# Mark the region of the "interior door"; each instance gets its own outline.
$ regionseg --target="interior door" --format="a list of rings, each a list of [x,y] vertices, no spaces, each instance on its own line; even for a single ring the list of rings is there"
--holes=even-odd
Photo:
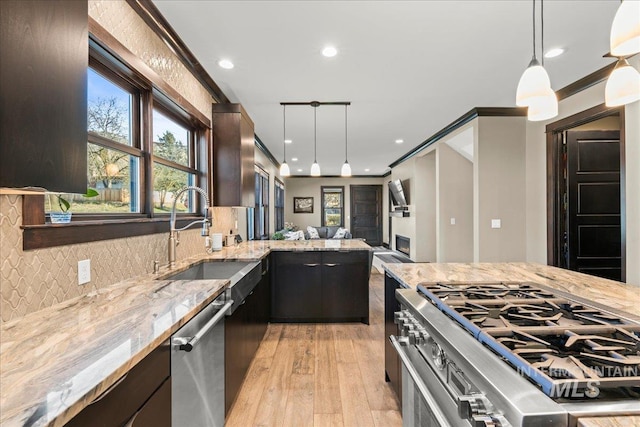
[[[621,281],[621,224],[620,161],[620,131],[566,131],[567,149],[567,260],[569,269]]]
[[[380,246],[382,243],[382,185],[350,185],[350,192],[351,222],[350,228],[354,238],[363,238],[370,246]]]

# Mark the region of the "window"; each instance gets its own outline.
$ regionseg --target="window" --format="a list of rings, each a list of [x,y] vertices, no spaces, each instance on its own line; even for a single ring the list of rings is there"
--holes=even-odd
[[[108,70],[101,68],[88,68],[88,114],[87,177],[88,187],[96,189],[100,195],[94,198],[85,198],[80,195],[64,195],[73,205],[73,211],[77,213],[136,213],[142,210],[139,202],[140,180],[140,166],[143,153],[139,138],[134,130],[138,128],[140,92],[133,86]],[[48,197],[45,206],[46,212],[60,210]]]
[[[344,187],[329,187],[321,186],[322,200],[322,226],[344,226],[344,211],[343,206],[344,202]]]
[[[275,178],[275,191],[274,204],[275,226],[275,231],[284,229],[284,212],[285,190],[284,183]]]
[[[254,217],[254,239],[269,239],[269,174],[260,167],[256,166],[255,179],[255,206],[253,211]]]
[[[163,95],[156,95],[151,86],[132,77],[103,54],[90,50],[92,54],[88,71],[88,114],[87,177],[88,187],[97,190],[99,196],[92,198],[85,198],[80,195],[65,195],[64,198],[71,202],[75,220],[95,219],[96,215],[126,218],[132,215],[152,217],[158,214],[168,214],[171,210],[176,192],[187,186],[199,184],[199,178],[205,175],[198,170],[207,167],[198,163],[198,143],[205,131],[204,125],[200,125],[187,113]],[[191,193],[185,193],[176,203],[177,212],[194,213],[199,205],[199,198]],[[54,198],[50,197],[45,203],[45,212],[60,210]],[[145,123],[143,116],[151,119]]]
[[[153,166],[153,202],[154,212],[161,213],[170,213],[174,200],[174,193],[187,186],[196,185],[196,178],[197,174],[194,151],[194,133],[187,124],[181,123],[167,112],[154,108],[153,113],[153,153],[154,157]],[[177,212],[195,212],[195,196],[189,192],[184,194],[179,200],[175,200]]]

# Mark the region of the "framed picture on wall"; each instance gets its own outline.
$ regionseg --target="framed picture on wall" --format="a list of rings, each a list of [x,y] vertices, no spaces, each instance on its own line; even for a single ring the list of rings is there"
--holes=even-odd
[[[294,213],[313,213],[314,197],[294,197],[293,199]]]

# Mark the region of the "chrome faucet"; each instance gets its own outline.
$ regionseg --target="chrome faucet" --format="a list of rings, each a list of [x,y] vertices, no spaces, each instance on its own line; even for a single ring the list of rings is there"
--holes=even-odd
[[[187,229],[196,224],[202,224],[201,236],[205,237],[205,247],[208,252],[211,247],[211,242],[209,236],[209,229],[211,224],[209,220],[210,203],[207,193],[201,188],[194,186],[187,186],[175,194],[170,217],[170,232],[168,246],[168,267],[173,269],[176,259],[176,248],[179,244],[179,232]],[[180,196],[187,191],[195,191],[201,194],[205,202],[205,219],[194,221],[179,229],[176,229],[176,203]]]

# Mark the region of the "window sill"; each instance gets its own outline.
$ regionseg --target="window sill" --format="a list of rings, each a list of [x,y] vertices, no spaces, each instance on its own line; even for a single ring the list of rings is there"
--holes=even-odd
[[[54,224],[26,225],[22,226],[23,232],[23,250],[30,250],[115,239],[122,238],[169,232],[169,217],[162,218],[150,218],[107,220],[81,221],[64,224]],[[176,223],[176,227],[182,227],[194,220],[202,219],[202,217],[191,216],[187,217],[181,216]]]

